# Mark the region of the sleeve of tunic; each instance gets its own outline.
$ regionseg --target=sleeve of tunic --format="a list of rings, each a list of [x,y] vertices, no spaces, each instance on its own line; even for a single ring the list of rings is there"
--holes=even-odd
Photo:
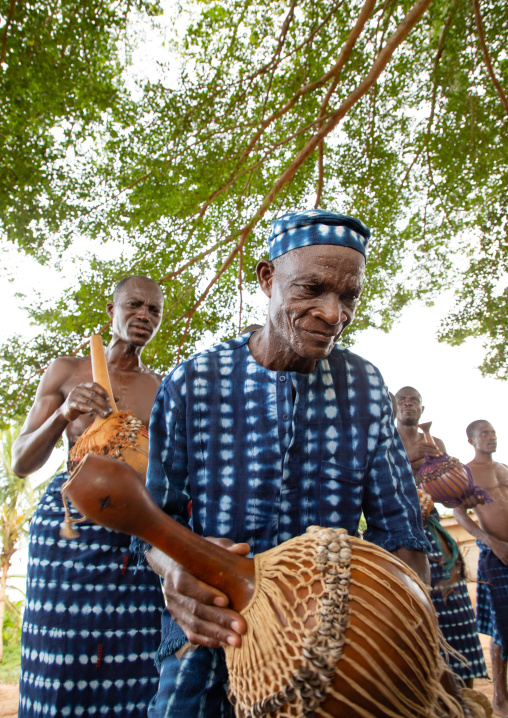
[[[189,501],[188,480],[187,443],[184,407],[177,403],[175,388],[170,376],[160,386],[153,405],[149,428],[149,456],[146,487],[155,503],[175,520],[187,526],[189,516],[188,507]],[[133,537],[131,548],[138,555],[146,552],[151,546]]]
[[[423,528],[420,506],[412,473],[405,450],[394,424],[390,398],[387,389],[383,387],[380,425],[378,435],[370,438],[374,445],[373,449],[370,453],[364,493],[363,511],[368,526],[363,538],[391,551],[403,546],[410,550],[429,551],[430,547]]]

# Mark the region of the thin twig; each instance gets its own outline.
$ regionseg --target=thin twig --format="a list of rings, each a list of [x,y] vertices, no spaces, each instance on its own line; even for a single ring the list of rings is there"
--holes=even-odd
[[[506,115],[508,115],[508,99],[503,89],[494,72],[486,43],[481,14],[478,0],[473,0],[475,19],[478,35],[484,61],[487,71],[504,107]]]
[[[243,259],[243,246],[239,251],[239,269],[238,273],[239,291],[239,310],[238,333],[242,332],[241,331],[242,316],[243,304],[243,292],[242,281]]]
[[[4,29],[2,39],[2,44],[0,54],[0,64],[4,62],[6,54],[7,48],[7,36],[10,25],[14,16],[16,5],[16,0],[11,0],[9,10],[9,12]]]
[[[158,281],[163,283],[167,282],[173,279],[182,274],[185,270],[210,254],[221,246],[225,242],[229,240],[222,239],[217,242],[211,247],[192,258],[178,269],[163,277]]]
[[[323,189],[324,181],[324,141],[321,141],[318,147],[318,183],[314,208],[317,209],[320,204]]]
[[[177,365],[180,361],[181,351],[187,335],[192,318],[192,313],[188,318],[187,322],[186,323],[184,331],[180,340],[177,353],[176,361]]]

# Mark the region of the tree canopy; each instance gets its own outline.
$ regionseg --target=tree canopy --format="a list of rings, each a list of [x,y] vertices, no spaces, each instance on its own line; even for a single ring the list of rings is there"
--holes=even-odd
[[[11,151],[2,174],[6,197],[1,219],[4,235],[42,262],[77,250],[83,236],[97,244],[93,254],[78,263],[68,290],[56,301],[41,300],[29,309],[33,320],[41,326],[41,335],[27,344],[15,336],[5,347],[4,407],[24,406],[30,399],[40,371],[54,355],[77,350],[91,331],[108,331],[103,308],[116,281],[128,273],[147,274],[161,283],[166,295],[165,319],[158,338],[147,348],[145,358],[163,372],[190,353],[203,335],[218,338],[234,335],[249,319],[256,262],[264,255],[269,222],[282,212],[316,206],[360,217],[372,230],[365,291],[353,330],[374,326],[388,330],[406,304],[416,298],[431,302],[446,288],[456,286],[456,306],[441,328],[443,340],[459,343],[469,336],[483,336],[487,352],[483,370],[506,379],[508,362],[505,334],[507,304],[508,70],[508,8],[506,0],[364,0],[220,0],[189,0],[163,11],[157,6],[124,2],[84,5],[56,0],[53,11],[37,2],[27,5],[40,18],[38,28],[54,28],[38,59],[20,40],[30,13],[1,28],[4,86],[19,93],[6,112]],[[139,28],[149,14],[168,28],[162,53],[145,74],[129,64]],[[83,19],[71,49],[66,19],[74,13]],[[45,62],[54,66],[46,79]]]

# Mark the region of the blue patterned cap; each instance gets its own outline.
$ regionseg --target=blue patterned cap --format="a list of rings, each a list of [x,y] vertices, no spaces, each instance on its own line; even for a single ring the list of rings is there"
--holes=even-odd
[[[271,260],[291,250],[301,247],[313,245],[338,245],[352,248],[366,256],[366,246],[370,237],[370,231],[360,220],[347,216],[319,209],[285,214],[273,221],[270,235],[268,239],[269,249],[269,259]]]

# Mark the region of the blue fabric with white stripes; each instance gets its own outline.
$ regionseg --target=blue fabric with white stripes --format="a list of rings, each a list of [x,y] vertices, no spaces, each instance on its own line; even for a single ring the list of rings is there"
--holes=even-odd
[[[201,353],[182,363],[162,382],[155,401],[150,424],[150,449],[147,486],[157,504],[181,521],[188,501],[192,500],[191,528],[200,535],[224,537],[249,543],[253,554],[261,552],[305,531],[309,524],[342,527],[355,534],[363,510],[368,524],[365,538],[389,550],[403,547],[426,551],[429,547],[423,529],[415,485],[402,442],[394,428],[391,401],[378,369],[349,351],[338,347],[309,374],[266,370],[255,361],[248,349],[249,336],[242,336]],[[182,632],[168,619],[159,655],[161,661],[186,641]],[[192,657],[182,665],[192,671]]]
[[[38,506],[30,526],[26,600],[22,636],[19,718],[35,718],[46,716],[109,716],[117,718],[145,718],[150,700],[157,691],[158,675],[154,663],[155,654],[161,639],[161,617],[164,604],[159,578],[146,566],[138,566],[129,550],[130,537],[103,528],[86,521],[78,525],[79,538],[65,541],[59,534],[64,512],[60,489],[68,474],[60,474],[53,479]]]
[[[268,239],[269,253],[269,259],[272,260],[289,251],[310,245],[334,245],[352,248],[366,256],[366,247],[370,237],[370,230],[358,219],[320,209],[313,209],[302,212],[295,212],[282,215],[272,222],[270,235]]]
[[[428,555],[431,572],[431,598],[438,617],[439,626],[447,643],[464,657],[464,662],[452,653],[443,654],[453,672],[466,681],[473,678],[489,678],[478,633],[477,621],[465,579],[461,577],[461,568],[462,556],[458,556],[459,567],[458,573],[459,580],[450,579],[450,572],[445,570],[443,564],[443,549],[430,531],[426,531],[427,537],[431,543],[432,549]],[[434,515],[438,517],[437,511],[433,509]]]
[[[228,674],[222,649],[213,650],[202,647],[194,647],[193,651],[188,651],[181,660],[174,654],[166,657],[162,663],[158,693],[151,702],[148,712],[148,718],[234,718],[234,710],[227,696],[227,686]]]
[[[480,551],[478,564],[477,587],[477,619],[480,632],[491,636],[496,644],[502,647],[502,659],[508,659],[508,566],[504,565],[489,547],[477,540]]]

